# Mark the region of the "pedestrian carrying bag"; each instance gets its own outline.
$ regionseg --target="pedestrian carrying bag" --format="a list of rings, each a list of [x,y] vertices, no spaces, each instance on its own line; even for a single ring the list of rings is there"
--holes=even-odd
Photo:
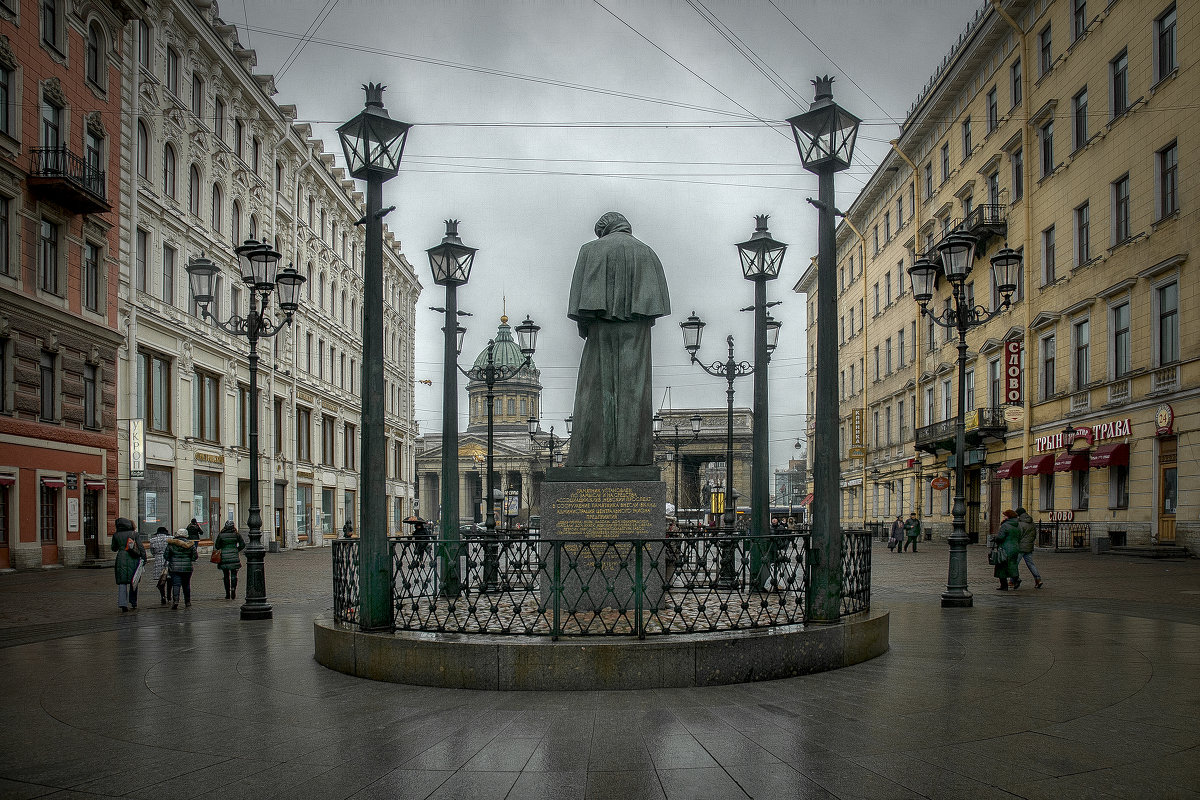
[[[136,588],[139,584],[145,562],[144,560],[139,560],[130,582],[131,588]]]
[[[992,565],[1001,565],[1007,560],[1004,551],[998,548],[992,548],[988,554],[988,563]]]
[[[214,548],[210,557],[210,562],[214,564],[219,564],[221,560],[221,552],[218,548]]]

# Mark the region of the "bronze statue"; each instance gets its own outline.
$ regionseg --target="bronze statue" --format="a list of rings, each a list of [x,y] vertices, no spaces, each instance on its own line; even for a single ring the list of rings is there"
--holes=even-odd
[[[630,223],[618,212],[606,212],[594,226],[598,239],[580,248],[571,286],[568,317],[576,321],[585,343],[578,376],[568,467],[639,466],[653,464],[651,329],[656,318],[670,314],[670,300],[662,265],[651,247],[633,237]]]

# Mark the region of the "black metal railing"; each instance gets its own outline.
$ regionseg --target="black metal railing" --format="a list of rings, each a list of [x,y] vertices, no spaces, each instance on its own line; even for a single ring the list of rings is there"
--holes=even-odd
[[[1091,545],[1090,522],[1037,522],[1038,547],[1047,548],[1052,548],[1057,551],[1080,550],[1090,549]]]
[[[31,148],[32,162],[31,177],[42,178],[63,178],[101,201],[106,203],[106,172],[91,165],[83,158],[72,152],[65,146],[54,148]]]
[[[544,539],[509,536],[470,538],[457,542],[400,537],[388,539],[392,554],[394,625],[397,630],[468,634],[477,633],[561,637],[592,636],[645,636],[757,629],[803,623],[808,583],[810,535],[805,530],[759,537],[720,534],[649,539]],[[843,616],[870,610],[871,540],[867,530],[843,532]],[[333,541],[334,617],[337,622],[356,623],[358,613],[357,554],[360,540]]]
[[[1007,422],[1004,418],[1004,407],[986,407],[967,411],[965,422],[968,426],[965,431],[966,437],[971,444],[975,444],[977,439],[985,435],[1002,437],[1007,431]],[[925,448],[943,442],[949,442],[956,437],[957,416],[916,428],[915,446]],[[977,425],[971,418],[976,415]]]

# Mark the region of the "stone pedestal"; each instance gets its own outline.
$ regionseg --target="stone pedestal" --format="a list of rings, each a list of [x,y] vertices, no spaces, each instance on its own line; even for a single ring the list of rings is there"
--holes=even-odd
[[[665,508],[666,484],[658,480],[576,480],[575,470],[551,470],[542,488],[542,555],[549,580],[541,581],[542,601],[550,608],[554,600],[550,595],[555,574],[555,548],[547,543],[564,540],[557,566],[562,592],[560,609],[597,612],[605,608],[632,610],[635,606],[635,582],[640,580],[644,587],[644,606],[658,605],[663,594],[662,577],[664,569],[660,542],[642,549],[640,572],[637,549],[632,540],[661,539],[665,534]],[[645,468],[633,468],[643,470],[635,477],[650,477]]]

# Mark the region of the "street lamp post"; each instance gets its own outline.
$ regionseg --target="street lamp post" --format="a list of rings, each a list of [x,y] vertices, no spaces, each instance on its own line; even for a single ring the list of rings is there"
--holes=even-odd
[[[441,524],[443,583],[443,595],[457,597],[462,589],[459,571],[459,482],[458,457],[458,355],[461,351],[464,329],[458,325],[457,288],[468,282],[477,249],[464,245],[458,235],[458,220],[446,220],[446,233],[441,243],[427,250],[435,284],[446,288],[443,358],[443,394],[441,454]]]
[[[936,246],[941,260],[940,267],[924,255],[916,260],[909,269],[914,298],[919,305],[921,315],[927,315],[939,326],[956,331],[958,335],[958,373],[957,416],[955,428],[955,492],[952,508],[952,531],[949,541],[950,549],[947,586],[941,597],[942,607],[971,607],[974,601],[967,585],[967,546],[965,490],[965,409],[966,335],[969,330],[984,324],[1009,307],[1022,264],[1021,254],[1007,247],[1000,249],[991,259],[994,279],[1002,300],[996,308],[990,311],[969,302],[964,287],[965,280],[973,265],[977,243],[976,237],[964,232],[952,232]],[[940,313],[929,311],[927,307],[932,297],[939,272],[944,273],[951,285],[953,305]]]
[[[701,429],[702,419],[699,415],[693,415],[690,420],[691,435],[682,434],[677,420],[673,425],[673,433],[669,436],[663,433],[663,418],[657,414],[653,418],[653,431],[655,438],[673,448],[674,480],[673,503],[675,507],[675,514],[679,515],[679,468],[680,448],[698,438]]]
[[[523,323],[516,328],[520,349],[525,358],[519,366],[504,364],[497,366],[494,357],[496,339],[488,341],[486,363],[464,371],[458,366],[459,371],[470,380],[484,383],[486,387],[487,415],[487,433],[486,478],[487,508],[485,520],[486,535],[489,541],[485,545],[485,588],[490,591],[496,588],[498,571],[497,567],[495,502],[497,490],[494,479],[494,385],[516,378],[532,361],[532,356],[535,351],[537,334],[540,328],[527,316]],[[502,335],[507,337],[507,317],[502,317]]]
[[[530,417],[527,424],[530,438],[534,446],[547,449],[550,463],[554,465],[560,464],[562,460],[562,452],[558,452],[569,442],[573,420],[572,415],[564,419],[568,437],[557,437],[554,432],[554,426],[551,426],[543,441],[538,439],[540,420],[535,417]]]
[[[833,102],[831,76],[814,79],[815,99],[808,111],[789,119],[804,167],[819,177],[817,291],[817,327],[815,409],[813,444],[812,564],[811,581],[806,597],[806,620],[833,623],[840,619],[842,587],[842,539],[840,515],[839,409],[836,376],[838,355],[834,212],[834,174],[850,167],[860,120]]]
[[[236,249],[243,281],[249,288],[249,314],[245,317],[234,315],[223,321],[213,318],[208,308],[214,299],[216,278],[221,269],[203,255],[190,259],[187,268],[191,293],[203,316],[228,333],[247,338],[249,343],[250,400],[249,438],[250,458],[249,474],[250,490],[248,517],[248,544],[246,548],[247,578],[245,601],[240,610],[241,620],[268,619],[272,618],[272,607],[266,600],[265,571],[258,473],[259,452],[258,441],[258,340],[276,335],[291,322],[298,305],[299,290],[305,279],[290,265],[279,273],[277,268],[281,255],[266,243],[248,240]],[[273,322],[266,317],[271,296],[274,292],[279,294],[278,307],[286,316]]]
[[[369,83],[363,86],[366,96],[364,110],[337,129],[350,176],[366,181],[364,262],[363,333],[361,395],[361,466],[360,473],[359,568],[360,626],[362,630],[387,630],[393,628],[392,563],[387,542],[385,406],[383,326],[383,221],[382,199],[383,183],[397,175],[410,125],[390,118],[382,103],[383,84]]]

